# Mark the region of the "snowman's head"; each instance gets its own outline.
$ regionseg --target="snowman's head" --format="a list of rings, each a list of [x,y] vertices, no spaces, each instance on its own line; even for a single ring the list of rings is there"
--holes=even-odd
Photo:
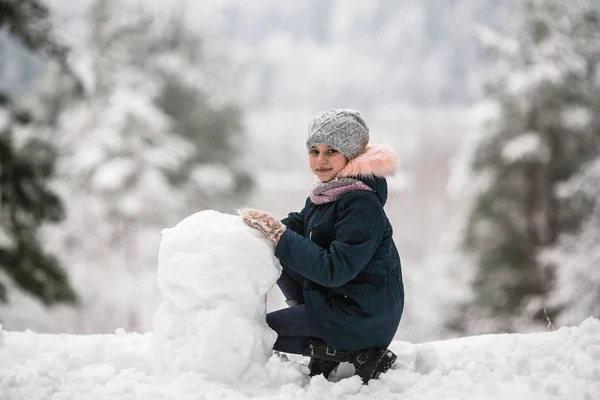
[[[216,307],[228,304],[233,307],[251,310],[256,309],[258,302],[264,301],[267,292],[272,288],[280,274],[280,264],[273,254],[273,247],[259,232],[249,227],[241,221],[240,217],[207,210],[191,215],[172,228],[163,230],[159,254],[158,284],[164,299],[177,308],[184,310]]]

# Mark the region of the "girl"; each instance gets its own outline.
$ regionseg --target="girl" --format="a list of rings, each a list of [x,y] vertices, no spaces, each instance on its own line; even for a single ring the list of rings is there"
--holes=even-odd
[[[369,145],[369,129],[358,111],[334,109],[319,113],[309,125],[309,135],[306,143],[310,167],[319,180],[312,187],[304,208],[280,221],[266,212],[250,209],[239,210],[243,221],[264,234],[275,246],[275,254],[282,266],[282,273],[277,283],[287,300],[289,308],[267,313],[267,324],[279,334],[273,349],[284,352],[311,356],[309,366],[311,376],[322,373],[326,377],[342,361],[351,362],[365,383],[389,369],[397,358],[387,347],[395,335],[403,311],[404,293],[399,256],[392,237],[392,228],[383,208],[388,195],[385,177],[394,173],[397,165],[395,154],[388,146]]]

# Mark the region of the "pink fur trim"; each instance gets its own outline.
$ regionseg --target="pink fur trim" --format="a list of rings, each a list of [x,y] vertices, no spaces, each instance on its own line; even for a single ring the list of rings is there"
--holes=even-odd
[[[393,175],[397,169],[397,158],[395,153],[389,145],[374,145],[370,144],[366,146],[366,151],[349,162],[336,177],[361,176],[365,177],[369,176],[384,177]]]

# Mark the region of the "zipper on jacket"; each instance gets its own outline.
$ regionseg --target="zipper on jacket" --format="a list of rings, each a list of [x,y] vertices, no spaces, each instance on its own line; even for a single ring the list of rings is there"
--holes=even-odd
[[[312,228],[309,232],[309,240],[312,240]]]

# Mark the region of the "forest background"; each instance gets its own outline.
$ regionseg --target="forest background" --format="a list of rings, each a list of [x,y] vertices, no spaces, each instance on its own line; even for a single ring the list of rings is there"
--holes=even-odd
[[[4,329],[44,332],[97,333],[149,330],[160,296],[155,282],[160,231],[205,208],[231,213],[241,206],[254,206],[281,217],[302,207],[312,180],[304,145],[307,124],[316,112],[330,108],[356,108],[366,117],[373,143],[389,143],[397,151],[401,170],[390,182],[390,196],[386,208],[402,259],[406,290],[406,311],[396,338],[418,342],[477,333],[538,331],[579,323],[589,316],[600,317],[600,208],[600,20],[599,1],[576,0],[567,7],[557,0],[349,1],[228,1],[38,0],[0,0],[0,299],[0,319]],[[284,307],[280,293],[275,289],[269,295],[269,309]]]

